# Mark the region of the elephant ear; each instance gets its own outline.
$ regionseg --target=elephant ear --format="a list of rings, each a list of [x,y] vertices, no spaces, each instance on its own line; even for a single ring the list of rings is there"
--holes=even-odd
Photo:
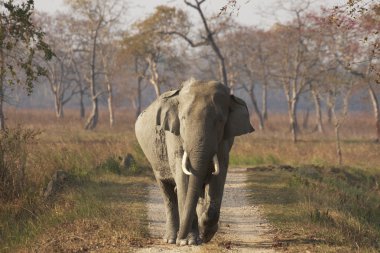
[[[248,133],[255,131],[250,122],[249,112],[246,104],[243,100],[232,95],[230,95],[230,102],[229,115],[224,131],[224,137],[227,139],[236,136],[242,135]]]
[[[160,96],[159,101],[159,107],[157,111],[156,120],[156,125],[161,127],[163,130],[168,131],[176,135],[179,135],[180,131],[180,125],[178,115],[178,101],[176,97],[179,93],[180,90],[172,90],[174,91],[170,91],[166,92]]]

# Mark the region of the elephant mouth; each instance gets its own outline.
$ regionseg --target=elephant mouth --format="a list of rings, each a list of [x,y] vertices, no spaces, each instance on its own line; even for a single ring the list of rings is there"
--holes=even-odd
[[[192,173],[188,167],[187,166],[188,156],[186,150],[183,155],[182,162],[182,170],[184,174],[188,175],[192,175]],[[219,160],[218,159],[217,155],[216,153],[213,157],[213,162],[214,172],[213,170],[212,175],[217,176],[219,174],[220,170]]]

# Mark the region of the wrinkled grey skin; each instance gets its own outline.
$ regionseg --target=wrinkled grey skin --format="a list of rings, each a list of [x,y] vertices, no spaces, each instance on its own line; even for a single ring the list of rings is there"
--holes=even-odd
[[[218,229],[218,223],[229,159],[229,152],[234,141],[234,137],[254,131],[250,123],[248,110],[244,101],[230,94],[230,89],[217,82],[201,82],[192,79],[184,83],[181,89],[167,92],[163,94],[146,109],[138,118],[135,126],[136,136],[141,147],[152,167],[157,181],[163,194],[166,208],[166,233],[163,240],[168,243],[176,243],[180,245],[194,245],[210,241]],[[188,155],[188,167],[193,174],[189,176],[184,174],[181,165],[184,150]],[[211,174],[214,170],[212,159],[216,153],[220,164],[220,173],[216,176]]]

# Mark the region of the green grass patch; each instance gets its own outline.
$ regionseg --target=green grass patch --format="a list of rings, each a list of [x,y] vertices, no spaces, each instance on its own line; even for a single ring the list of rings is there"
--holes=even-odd
[[[308,249],[312,252],[380,252],[380,190],[378,184],[380,173],[376,172],[371,172],[350,168],[334,168],[328,167],[306,166],[295,168],[288,166],[265,166],[250,168],[248,183],[251,190],[250,198],[253,204],[257,204],[261,206],[267,219],[275,227],[276,239],[275,245],[294,252],[304,252]]]

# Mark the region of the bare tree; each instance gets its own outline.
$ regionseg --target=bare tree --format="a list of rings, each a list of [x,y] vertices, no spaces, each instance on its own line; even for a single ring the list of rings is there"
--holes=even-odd
[[[226,36],[230,38],[235,38],[233,45],[229,45],[228,47],[231,51],[235,51],[234,55],[239,57],[235,57],[235,61],[229,69],[231,70],[237,67],[240,71],[239,75],[240,77],[240,82],[243,88],[248,94],[251,100],[255,114],[257,115],[260,130],[264,129],[264,123],[267,116],[267,93],[269,82],[269,69],[270,67],[269,58],[271,54],[267,47],[263,45],[271,42],[267,39],[266,32],[254,29],[245,28],[241,28],[234,33]],[[262,102],[260,111],[256,90],[257,87],[261,87],[261,94]],[[227,57],[228,62],[230,62],[231,57]]]
[[[343,158],[341,144],[341,128],[345,121],[347,117],[349,108],[349,99],[351,95],[352,91],[354,87],[354,83],[353,78],[344,74],[344,70],[340,69],[340,74],[335,73],[330,73],[329,87],[328,87],[327,91],[331,96],[329,101],[329,105],[332,110],[332,115],[335,133],[336,151],[339,166],[343,164]],[[339,104],[339,99],[342,101]]]
[[[135,116],[136,118],[140,115],[142,108],[142,92],[144,89],[142,83],[146,76],[146,73],[148,69],[149,65],[147,64],[139,64],[139,61],[137,57],[135,57],[134,68],[134,72],[137,78],[137,86],[136,99],[134,103],[134,106],[136,110]]]
[[[286,25],[278,25],[272,29],[273,43],[272,49],[275,55],[272,60],[272,70],[271,75],[278,84],[283,88],[288,105],[288,114],[293,143],[298,140],[299,127],[298,123],[297,112],[298,105],[301,94],[308,91],[312,82],[318,81],[318,76],[321,74],[319,68],[321,61],[316,43],[310,23],[308,19],[308,15],[309,2],[305,2],[299,5],[292,5],[289,10],[296,18]]]
[[[92,104],[92,108],[91,113],[88,118],[85,125],[85,129],[94,129],[98,123],[99,111],[99,97],[108,91],[100,90],[99,92],[97,83],[99,80],[99,75],[104,74],[102,67],[100,56],[100,46],[104,34],[102,33],[113,29],[113,27],[119,18],[124,8],[124,7],[119,0],[105,1],[95,0],[97,1],[85,0],[65,0],[70,6],[72,10],[77,16],[77,18],[81,20],[85,30],[83,33],[83,37],[84,41],[81,50],[87,53],[88,57],[89,71],[89,75],[85,77],[89,85],[90,97]]]
[[[148,67],[149,74],[144,74],[151,84],[154,88],[157,98],[161,93],[161,87],[165,79],[162,69],[171,62],[178,61],[179,57],[175,54],[176,49],[172,41],[172,36],[167,35],[166,31],[177,30],[182,30],[188,27],[186,14],[184,12],[171,7],[163,6],[158,6],[154,13],[153,13],[145,19],[134,24],[136,30],[134,34],[127,34],[124,39],[125,49],[125,55],[133,55],[139,58],[139,63],[141,58],[144,59]]]
[[[219,71],[222,82],[227,86],[229,86],[227,71],[226,66],[225,59],[222,53],[215,37],[219,30],[220,32],[220,28],[224,26],[223,24],[217,28],[213,29],[210,27],[209,22],[204,13],[202,8],[202,4],[207,0],[194,0],[192,1],[184,0],[184,3],[188,6],[197,11],[201,19],[204,29],[205,34],[201,35],[201,39],[197,41],[191,39],[188,35],[188,31],[178,31],[180,30],[165,31],[166,34],[170,34],[179,36],[183,39],[192,47],[197,47],[209,45],[212,49],[217,57],[219,64]]]
[[[63,14],[54,17],[48,16],[45,12],[35,17],[35,22],[45,30],[46,38],[55,54],[55,55],[51,61],[47,62],[40,58],[42,64],[47,69],[46,76],[51,91],[54,97],[56,118],[63,118],[64,114],[64,105],[68,103],[74,96],[80,92],[80,88],[75,81],[75,76],[72,67],[72,57],[75,56],[71,53],[73,44],[71,31],[69,25],[67,25],[70,21],[71,17],[67,15]]]
[[[331,25],[328,26],[330,43],[328,45],[338,64],[351,74],[361,79],[361,81],[368,90],[369,97],[372,105],[376,132],[376,143],[380,138],[380,117],[379,90],[378,85],[380,82],[378,78],[379,73],[380,45],[380,41],[379,37],[372,34],[378,33],[378,29],[380,22],[377,17],[376,10],[376,5],[363,10],[364,14],[360,11],[361,15],[357,16],[357,13],[351,14],[344,12],[336,13],[334,10],[333,14],[327,13],[327,23]],[[356,6],[356,4],[349,3],[349,6]],[[351,17],[352,14],[356,17]],[[358,4],[360,5],[360,0]]]

